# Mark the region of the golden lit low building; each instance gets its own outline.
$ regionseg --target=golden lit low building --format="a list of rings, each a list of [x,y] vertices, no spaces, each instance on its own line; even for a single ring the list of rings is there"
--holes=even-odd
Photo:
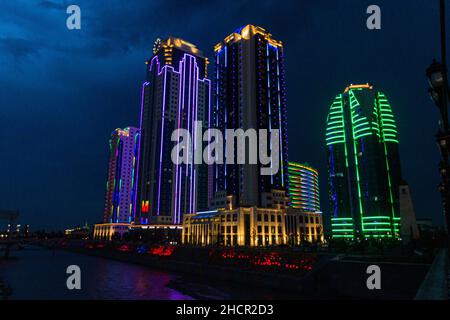
[[[306,242],[310,243],[323,242],[324,238],[322,216],[321,212],[306,212],[300,209],[294,208],[281,209],[277,208],[241,207],[233,209],[220,208],[195,214],[185,214],[183,218],[182,243],[189,245],[208,246],[212,245],[227,246],[266,246],[287,244],[297,246]]]
[[[221,208],[214,210],[202,212],[195,214],[184,214],[183,221],[182,244],[205,246],[212,245],[237,246],[258,246],[281,245],[287,243],[287,239],[285,227],[285,214],[283,210],[271,208],[259,208],[254,206],[252,207],[241,207],[233,209],[227,209]]]
[[[301,243],[306,241],[310,243],[323,242],[324,238],[323,225],[323,221],[321,212],[307,212],[297,208],[286,208],[286,227],[288,239],[288,243],[291,245],[300,245]]]
[[[125,223],[103,223],[101,224],[95,224],[94,226],[93,237],[95,240],[112,240],[113,236],[122,239],[123,235],[129,231],[130,225],[131,224]]]
[[[262,207],[236,207],[236,199],[232,196],[228,196],[223,192],[218,192],[210,204],[215,209],[194,214],[184,214],[183,219],[182,244],[206,246],[212,245],[235,246],[266,246],[287,244],[297,246],[305,242],[322,242],[324,238],[323,233],[322,215],[320,211],[308,212],[300,208],[287,207],[289,199],[283,190],[273,190],[262,195]]]

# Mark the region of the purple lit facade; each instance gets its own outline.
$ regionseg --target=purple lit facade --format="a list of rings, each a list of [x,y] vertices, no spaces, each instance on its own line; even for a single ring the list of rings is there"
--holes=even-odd
[[[112,132],[109,142],[110,151],[107,182],[105,199],[104,216],[103,223],[130,223],[133,219],[134,208],[133,207],[136,188],[136,163],[138,151],[139,139],[139,129],[132,127],[128,127],[124,129],[117,129]]]
[[[211,85],[206,73],[208,61],[195,46],[181,39],[171,37],[164,41],[156,41],[153,52],[153,56],[147,63],[147,79],[142,88],[141,119],[141,140],[139,153],[138,186],[136,197],[135,222],[139,224],[181,224],[183,213],[194,213],[199,209],[206,209],[208,205],[208,198],[211,193],[208,189],[208,166],[201,164],[183,164],[177,165],[172,162],[171,156],[172,148],[178,144],[171,140],[173,131],[180,128],[186,129],[191,133],[192,141],[191,150],[203,149],[205,144],[199,145],[196,142],[197,135],[203,135],[194,125],[194,121],[202,121],[204,129],[208,127],[208,121],[210,117]]]

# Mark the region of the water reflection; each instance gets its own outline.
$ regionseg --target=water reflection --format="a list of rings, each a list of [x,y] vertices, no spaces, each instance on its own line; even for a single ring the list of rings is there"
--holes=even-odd
[[[178,276],[166,272],[156,271],[140,266],[94,257],[87,256],[61,251],[55,251],[33,247],[29,247],[13,254],[19,259],[0,261],[0,276],[13,290],[11,299],[155,299],[164,299],[189,300],[194,298],[167,286],[173,281],[177,280]],[[81,290],[67,290],[66,285],[67,273],[65,273],[67,266],[73,264],[78,265],[81,269]]]

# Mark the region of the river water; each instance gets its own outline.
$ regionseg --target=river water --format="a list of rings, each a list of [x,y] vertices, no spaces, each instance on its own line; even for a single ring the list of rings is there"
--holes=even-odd
[[[52,250],[30,246],[18,251],[12,251],[13,260],[0,260],[0,279],[12,288],[12,294],[9,299],[123,299],[140,300],[144,299],[159,300],[225,299],[244,299],[251,298],[270,299],[274,298],[271,293],[258,290],[252,291],[247,288],[243,290],[223,284],[212,284],[199,279],[185,277],[171,273],[153,270],[146,267],[122,262],[57,250]],[[66,270],[69,265],[78,265],[81,270],[81,290],[68,290],[66,284],[67,277]]]

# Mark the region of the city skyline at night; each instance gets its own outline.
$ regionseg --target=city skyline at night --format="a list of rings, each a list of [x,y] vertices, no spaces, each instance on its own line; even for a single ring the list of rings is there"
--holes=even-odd
[[[427,84],[423,69],[439,52],[438,42],[431,36],[437,32],[438,8],[434,3],[418,2],[404,8],[399,3],[383,1],[379,3],[383,10],[383,31],[370,31],[365,27],[366,6],[345,1],[329,6],[319,2],[310,4],[282,3],[278,6],[248,2],[244,4],[228,6],[218,2],[190,8],[175,21],[170,13],[179,10],[172,2],[130,4],[129,9],[119,6],[106,8],[84,1],[79,1],[86,17],[81,30],[70,31],[65,28],[65,11],[59,8],[37,4],[26,6],[19,12],[8,2],[1,14],[4,33],[0,46],[0,51],[5,62],[1,80],[4,85],[0,89],[3,109],[10,119],[1,129],[3,134],[20,131],[19,140],[2,139],[2,149],[9,150],[5,159],[5,184],[1,185],[4,208],[19,209],[23,220],[33,229],[59,230],[67,226],[98,222],[102,217],[108,156],[107,141],[112,128],[129,126],[139,127],[141,88],[146,73],[143,61],[151,55],[154,39],[167,37],[172,34],[195,43],[210,60],[209,77],[214,75],[214,45],[237,27],[251,23],[265,27],[285,44],[286,92],[289,136],[296,141],[289,143],[289,157],[310,163],[319,171],[320,196],[326,224],[330,213],[327,197],[326,159],[323,146],[323,134],[329,99],[351,81],[355,83],[369,81],[386,90],[395,109],[401,144],[402,170],[409,183],[417,217],[432,217],[436,224],[442,224],[440,197],[435,188],[439,180],[438,172],[429,165],[438,161],[435,144],[426,134],[435,132],[436,118],[423,85]],[[406,18],[422,12],[429,12],[419,24]],[[11,21],[19,16],[26,17],[28,22],[16,27]],[[34,142],[36,131],[46,137],[38,147]],[[347,19],[341,20],[339,8],[344,8]],[[218,12],[227,12],[231,18],[225,21]],[[132,14],[138,7],[143,14],[137,17]],[[341,38],[346,38],[347,46],[339,47]],[[123,23],[115,24],[119,10]],[[34,159],[32,171],[25,159]],[[430,171],[424,177],[418,173],[425,168]],[[40,63],[27,68],[36,57]],[[415,156],[417,149],[423,150],[421,158]],[[356,56],[352,50],[356,46],[360,49]],[[205,19],[194,19],[195,15],[202,15]],[[35,34],[49,34],[45,39]],[[65,38],[64,44],[54,40]],[[331,54],[330,48],[340,47]],[[406,13],[397,17],[398,10]],[[397,32],[383,32],[394,28]]]
[[[122,1],[15,0],[3,2],[0,14],[0,142],[2,176],[0,186],[0,300],[79,301],[145,300],[156,313],[168,318],[247,318],[251,315],[276,319],[290,318],[305,303],[305,310],[317,310],[309,304],[369,300],[448,300],[450,296],[450,89],[447,72],[450,0],[391,1],[261,0],[220,1],[140,0]],[[127,314],[140,308],[114,308]]]

